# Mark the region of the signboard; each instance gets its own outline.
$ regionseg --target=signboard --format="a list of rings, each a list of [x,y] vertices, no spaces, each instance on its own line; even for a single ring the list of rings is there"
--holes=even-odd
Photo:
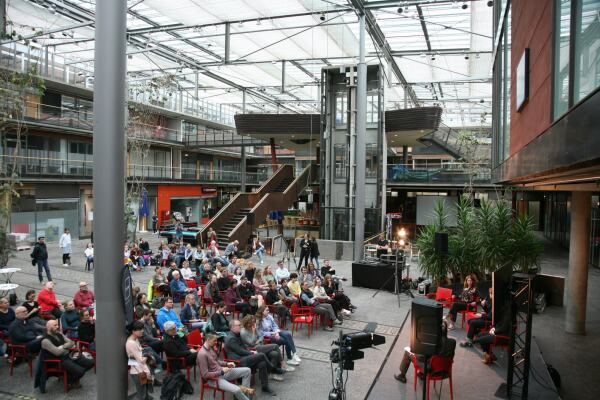
[[[517,112],[520,112],[522,108],[528,100],[529,94],[529,48],[526,48],[519,61],[517,66],[516,73],[516,104]]]

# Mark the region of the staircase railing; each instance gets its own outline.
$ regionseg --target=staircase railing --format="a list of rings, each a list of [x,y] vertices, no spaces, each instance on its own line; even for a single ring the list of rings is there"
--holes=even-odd
[[[474,160],[478,160],[482,161],[491,159],[491,145],[488,143],[477,143],[473,149],[468,147],[467,141],[463,140],[462,136],[458,130],[446,126],[440,125],[440,127],[434,132],[421,138],[422,141],[430,141],[445,149],[454,156],[469,161]]]
[[[293,176],[293,167],[290,165],[283,165],[255,192],[241,192],[236,194],[226,205],[222,207],[216,215],[210,219],[208,223],[200,230],[199,235],[200,242],[203,248],[206,242],[206,232],[211,228],[216,231],[220,229],[224,225],[242,208],[253,208],[259,201],[264,194],[269,193],[272,189],[276,188],[283,179]]]
[[[260,221],[264,221],[270,211],[285,210],[297,200],[302,191],[318,178],[318,165],[311,164],[306,167],[288,186],[283,192],[271,192],[262,197],[250,211],[254,216],[257,225]],[[229,241],[237,240],[241,243],[245,243],[247,239],[252,233],[252,228],[247,222],[247,217],[244,217],[232,231],[229,235]]]

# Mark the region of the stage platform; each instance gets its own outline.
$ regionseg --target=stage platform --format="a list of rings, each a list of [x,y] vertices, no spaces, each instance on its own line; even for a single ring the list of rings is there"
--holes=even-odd
[[[469,400],[498,399],[495,395],[500,385],[506,382],[506,376],[508,356],[505,351],[498,349],[494,352],[499,359],[491,367],[481,363],[482,352],[479,346],[471,348],[463,348],[458,345],[465,337],[466,331],[460,328],[460,318],[456,329],[449,332],[449,336],[454,338],[457,342],[453,368],[453,378],[454,400]],[[422,391],[421,380],[417,386],[417,393],[413,389],[413,383],[414,377],[412,364],[407,374],[407,383],[403,384],[394,379],[394,374],[398,373],[398,367],[403,356],[404,348],[409,345],[410,337],[410,312],[396,342],[387,357],[366,399],[373,400],[422,399]],[[560,399],[556,392],[553,384],[547,371],[537,344],[532,338],[531,358],[533,374],[530,373],[529,400],[551,400]],[[435,389],[432,381],[430,392],[430,399],[450,399],[449,383],[447,379],[442,383],[440,392],[440,383],[436,382]],[[536,382],[533,375],[541,382]]]

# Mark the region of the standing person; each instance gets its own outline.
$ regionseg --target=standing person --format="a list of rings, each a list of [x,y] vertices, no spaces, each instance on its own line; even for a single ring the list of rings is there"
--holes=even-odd
[[[67,266],[71,265],[70,256],[71,251],[72,253],[71,243],[71,239],[70,230],[66,227],[59,241],[59,246],[62,251],[62,258],[63,266]]]
[[[178,243],[182,243],[183,237],[183,227],[182,223],[178,221],[175,226],[175,234],[176,242]]]
[[[149,389],[152,390],[153,378],[150,370],[147,364],[148,357],[142,355],[142,347],[139,340],[143,335],[144,324],[140,321],[134,321],[130,327],[130,335],[127,340],[125,347],[128,360],[128,364],[130,368],[129,372],[132,376],[132,380],[136,389],[136,400],[148,400],[153,398],[148,393]]]
[[[265,263],[264,262],[264,258],[265,248],[257,235],[253,240],[252,245],[252,249],[257,256],[259,257],[260,263],[261,264]]]
[[[214,334],[210,333],[206,335],[206,339],[197,357],[197,363],[202,381],[217,380],[217,386],[226,392],[233,393],[234,397],[239,400],[249,400],[248,395],[251,399],[254,394],[254,390],[250,388],[251,373],[251,369],[247,367],[235,367],[235,363],[231,362],[226,362],[218,360],[217,352],[215,349],[217,346],[218,336]],[[238,385],[230,382],[236,382],[242,378],[242,385]]]
[[[153,212],[152,221],[152,225],[153,233],[157,233],[158,223],[158,217],[155,212],[154,214]]]
[[[385,239],[385,235],[383,234],[384,233],[380,234],[378,239],[376,243],[377,247],[377,258],[380,259],[382,254],[387,254],[389,247],[389,243],[387,239]]]
[[[316,242],[316,238],[312,237],[310,240],[310,262],[316,264],[317,268],[320,268],[319,259],[320,254],[317,241]]]
[[[51,283],[52,279],[48,263],[48,254],[44,236],[40,236],[30,256],[38,267],[38,276],[40,285],[43,283],[42,268],[45,270],[48,281]]]
[[[304,265],[306,267],[308,264],[311,251],[311,242],[310,242],[308,234],[304,234],[300,242],[300,259],[298,265],[299,269],[302,265],[303,259],[305,263]]]

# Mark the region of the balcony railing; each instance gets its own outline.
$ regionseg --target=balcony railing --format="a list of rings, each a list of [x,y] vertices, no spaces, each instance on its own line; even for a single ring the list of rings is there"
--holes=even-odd
[[[388,165],[388,171],[387,180],[391,183],[405,183],[409,182],[414,183],[445,183],[464,184],[469,182],[471,176],[471,181],[474,183],[482,184],[491,182],[491,170],[488,164],[476,164],[470,165],[467,163],[427,163],[425,159],[423,164],[392,164]]]
[[[193,168],[182,168],[129,164],[127,168],[127,177],[132,178],[142,178],[148,181],[185,181],[240,184],[242,175],[241,171],[215,170],[205,170]],[[34,177],[43,178],[72,179],[93,179],[93,161],[89,160],[60,159],[50,158],[16,156],[17,173],[23,178],[30,178]],[[266,180],[272,174],[269,170],[261,172],[246,172],[246,183],[257,185]],[[15,157],[6,155],[0,155],[0,171],[11,171],[15,163]]]
[[[44,77],[56,80],[72,85],[93,89],[93,68],[82,69],[61,56],[50,51],[50,47],[38,48],[15,43],[11,43],[0,47],[0,66],[19,71],[26,71],[31,67],[35,66],[39,74]],[[171,96],[166,95],[166,100],[160,102],[152,101],[147,93],[135,93],[130,90],[129,95],[130,100],[154,105],[174,111],[191,115],[214,122],[231,126],[235,125],[234,118],[235,110],[230,106],[212,103],[195,98],[186,91],[173,92]]]

